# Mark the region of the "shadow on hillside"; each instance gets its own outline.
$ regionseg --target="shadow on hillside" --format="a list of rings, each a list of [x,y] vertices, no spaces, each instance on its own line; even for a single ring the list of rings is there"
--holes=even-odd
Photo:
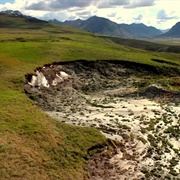
[[[165,52],[180,53],[180,46],[173,46],[162,44],[155,43],[141,40],[131,39],[123,39],[115,37],[101,36],[98,37],[109,39],[115,43],[117,44],[129,46],[135,48],[137,48],[150,51],[157,52]]]

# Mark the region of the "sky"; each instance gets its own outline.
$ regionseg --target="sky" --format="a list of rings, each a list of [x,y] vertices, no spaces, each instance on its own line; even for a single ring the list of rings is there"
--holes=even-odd
[[[165,30],[170,28],[180,21],[180,9],[179,11],[180,4],[180,0],[0,0],[0,11],[9,10],[19,10],[21,13],[45,20],[56,19],[60,21],[80,19],[85,20],[92,16],[97,16],[107,18],[119,24],[124,23],[128,24],[135,23],[143,23],[148,26],[153,26],[159,29]]]

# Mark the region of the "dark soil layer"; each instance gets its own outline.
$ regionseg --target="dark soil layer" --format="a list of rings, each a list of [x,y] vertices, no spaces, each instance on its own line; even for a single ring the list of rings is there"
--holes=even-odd
[[[138,97],[140,96],[150,98],[156,98],[163,100],[167,98],[173,101],[180,98],[180,93],[170,90],[166,90],[162,88],[159,82],[160,77],[165,78],[171,76],[172,78],[177,77],[180,73],[179,69],[160,68],[144,64],[132,63],[123,61],[92,61],[78,60],[80,61],[54,63],[45,65],[44,68],[39,67],[38,69],[42,72],[48,81],[51,82],[59,71],[62,70],[69,74],[72,77],[67,81],[60,83],[56,86],[52,86],[49,88],[39,87],[41,88],[33,88],[28,84],[25,85],[25,91],[30,98],[36,101],[37,105],[46,110],[50,110],[61,109],[63,104],[64,100],[68,101],[69,97],[77,99],[77,103],[81,102],[81,93],[85,94],[94,93],[99,91],[117,89],[123,89],[117,93],[107,94],[111,96],[128,97]],[[178,87],[180,85],[179,78],[175,80]],[[161,81],[164,83],[164,80]],[[58,102],[56,101],[58,98]]]

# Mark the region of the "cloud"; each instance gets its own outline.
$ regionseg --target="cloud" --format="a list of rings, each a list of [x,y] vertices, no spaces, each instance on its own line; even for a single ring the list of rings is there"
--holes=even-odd
[[[91,11],[81,11],[83,12],[78,12],[76,13],[76,17],[79,17],[81,19],[86,19],[92,16]]]
[[[129,0],[102,0],[97,3],[94,4],[99,8],[111,8],[116,6],[120,6],[127,5],[129,4]]]
[[[168,16],[166,12],[164,11],[166,10],[160,10],[157,14],[157,19],[161,21],[161,22],[165,22],[165,21],[174,19],[178,19],[178,17],[176,16],[170,16],[170,15]],[[173,14],[173,13],[172,11],[171,15]]]
[[[91,14],[90,11],[83,11],[81,12],[80,12],[75,13],[79,16],[85,16]]]
[[[133,18],[133,19],[137,21],[141,21],[143,17],[142,13],[141,15],[140,13],[137,17]]]
[[[69,17],[68,13],[66,11],[62,11],[60,12],[45,12],[43,16],[42,14],[41,18],[44,20],[56,19],[60,21],[63,21],[68,19]]]
[[[155,0],[115,0],[98,0],[100,1],[94,0],[36,0],[35,2],[27,3],[28,4],[26,7],[27,10],[34,10],[51,11],[55,11],[67,9],[77,7],[84,8],[82,7],[87,7],[93,4],[95,6],[98,8],[106,8],[119,7],[121,6],[127,8],[133,8],[149,6],[153,6],[155,1]]]
[[[126,8],[131,8],[146,7],[155,5],[155,1],[157,0],[130,0],[129,4],[123,7]]]
[[[89,6],[92,2],[93,0],[86,1],[84,0],[73,0],[75,1],[69,0],[43,0],[43,1],[41,0],[41,1],[29,4],[30,5],[27,5],[26,9],[29,10],[34,10],[51,11],[56,11],[64,9],[67,9],[75,7],[85,7]]]
[[[25,8],[28,10],[46,10],[48,8],[48,4],[45,3],[47,2],[44,2],[40,1],[42,2],[33,3]]]
[[[65,9],[67,9],[73,7],[85,7],[90,5],[91,1],[87,2],[89,1],[81,0],[73,0],[75,1],[69,0],[55,0],[50,2],[50,7],[54,9],[62,9],[60,8]]]
[[[115,17],[116,16],[116,12],[113,12],[113,13],[106,15],[109,17]]]
[[[128,9],[133,8],[144,7],[151,6],[155,5],[155,1],[157,0],[102,0],[100,1],[95,3],[95,7],[96,6],[99,8],[110,8],[114,7],[121,6],[125,8],[130,8]]]

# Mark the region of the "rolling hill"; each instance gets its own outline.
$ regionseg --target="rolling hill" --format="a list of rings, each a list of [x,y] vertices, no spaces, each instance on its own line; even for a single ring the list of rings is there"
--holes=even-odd
[[[46,21],[40,20],[36,18],[29,16],[24,16],[21,12],[17,11],[14,11],[10,10],[8,11],[4,11],[0,12],[0,28],[7,28],[5,27],[12,28],[17,28],[32,29],[36,29],[41,28],[46,26],[50,26],[50,24]]]

